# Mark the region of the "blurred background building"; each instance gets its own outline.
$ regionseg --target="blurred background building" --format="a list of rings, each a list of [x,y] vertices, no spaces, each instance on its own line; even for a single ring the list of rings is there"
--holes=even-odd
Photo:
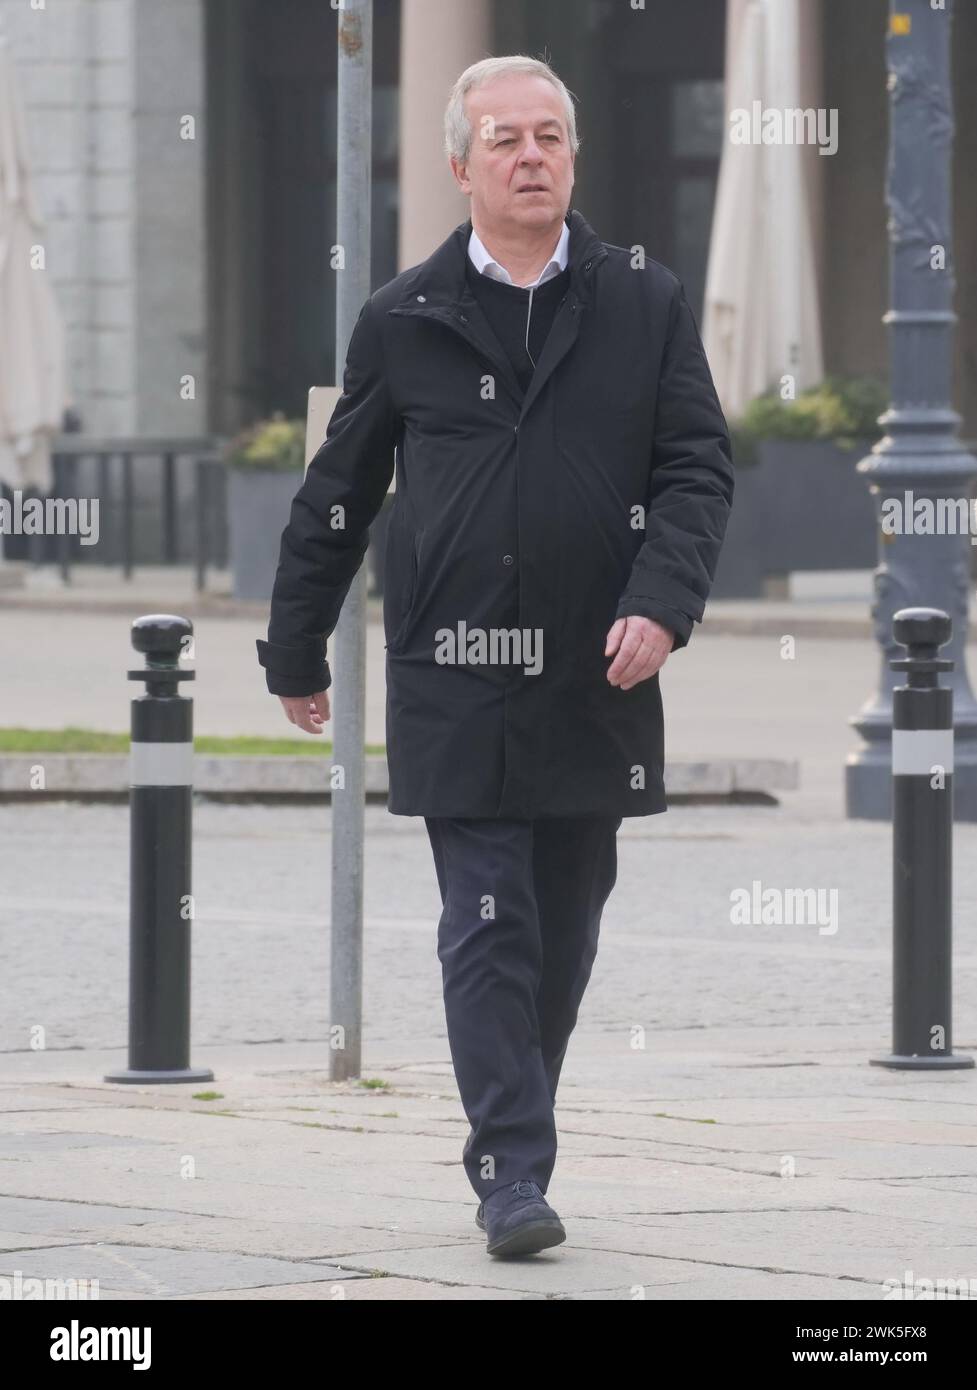
[[[309,385],[334,382],[333,344],[335,185],[336,13],[326,0],[35,0],[0,0],[0,16],[18,68],[32,152],[34,185],[47,225],[48,261],[67,329],[69,390],[85,432],[95,435],[224,436],[275,410],[302,416]],[[374,0],[374,168],[372,275],[375,286],[425,257],[467,213],[444,157],[440,122],[450,86],[462,68],[485,55],[520,52],[547,58],[576,96],[581,139],[574,202],[606,241],[643,248],[680,274],[701,324],[726,113],[727,33],[740,0],[647,0],[642,11],[621,0]],[[887,0],[802,0],[801,59],[806,97],[815,105],[838,109],[838,152],[806,162],[812,261],[825,373],[885,375],[888,253],[884,196],[888,120],[884,57]],[[962,4],[954,16],[956,344],[956,397],[968,434],[977,428],[977,5]]]

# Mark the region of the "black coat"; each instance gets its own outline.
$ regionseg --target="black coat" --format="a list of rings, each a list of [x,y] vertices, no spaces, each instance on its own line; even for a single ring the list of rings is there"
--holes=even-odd
[[[457,227],[431,257],[378,289],[363,306],[351,337],[340,398],[283,531],[268,637],[257,645],[272,693],[305,696],[330,684],[323,640],[330,635],[397,466],[384,565],[389,809],[393,814],[464,817],[635,816],[665,810],[663,716],[658,675],[625,691],[607,682],[606,634],[617,617],[641,613],[674,630],[680,648],[701,616],[716,566],[734,491],[730,442],[693,315],[677,277],[654,260],[636,267],[631,251],[601,242],[578,211],[568,213],[570,288],[557,311],[525,397],[508,360],[465,281],[469,220]],[[490,638],[527,631],[522,650],[492,645]],[[474,628],[485,632],[485,650],[467,649]]]

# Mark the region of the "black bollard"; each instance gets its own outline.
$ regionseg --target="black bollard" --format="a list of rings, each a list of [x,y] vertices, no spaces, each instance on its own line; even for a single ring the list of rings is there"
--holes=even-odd
[[[130,971],[128,1069],[106,1074],[105,1081],[132,1083],[204,1082],[214,1080],[212,1070],[190,1067],[192,775],[192,700],[179,695],[178,682],[194,679],[194,672],[179,669],[179,657],[194,628],[182,617],[162,614],[142,617],[132,624],[132,645],[147,658],[145,668],[128,672],[128,679],[146,682],[146,691],[131,703],[130,808]]]
[[[899,610],[893,617],[894,641],[908,649],[907,657],[889,662],[893,669],[908,672],[907,684],[893,690],[892,772],[893,856],[893,1042],[891,1055],[870,1059],[873,1064],[896,1069],[969,1068],[975,1064],[972,1055],[952,1055],[952,972],[951,955],[953,791],[953,691],[939,685],[939,673],[952,670],[954,662],[937,657],[937,651],[951,639],[951,618],[942,610],[919,607]]]

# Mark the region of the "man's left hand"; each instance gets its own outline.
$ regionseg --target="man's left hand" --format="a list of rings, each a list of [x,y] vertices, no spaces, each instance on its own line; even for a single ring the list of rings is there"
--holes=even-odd
[[[605,656],[616,656],[607,673],[608,682],[625,690],[653,676],[661,669],[672,649],[675,634],[651,619],[639,616],[630,616],[617,619],[608,633]]]

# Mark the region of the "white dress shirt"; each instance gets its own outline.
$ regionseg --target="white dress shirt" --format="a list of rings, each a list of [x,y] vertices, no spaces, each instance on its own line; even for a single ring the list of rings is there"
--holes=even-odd
[[[468,250],[470,258],[480,272],[508,284],[515,284],[506,268],[493,259],[485,246],[473,228],[469,241]],[[564,222],[558,242],[550,259],[536,280],[522,288],[535,288],[564,270],[568,262],[569,226]]]

